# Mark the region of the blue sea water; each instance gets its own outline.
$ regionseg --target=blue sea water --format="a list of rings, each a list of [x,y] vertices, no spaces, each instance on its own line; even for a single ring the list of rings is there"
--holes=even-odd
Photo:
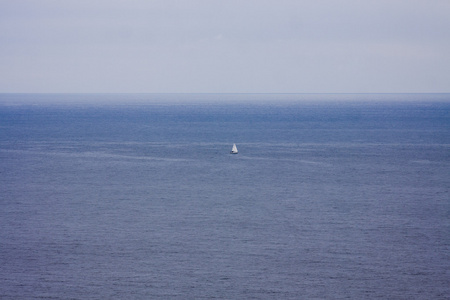
[[[450,299],[450,94],[384,95],[168,95],[146,94],[90,95],[0,94],[0,299],[397,299]],[[229,155],[233,143],[237,144],[239,155]]]

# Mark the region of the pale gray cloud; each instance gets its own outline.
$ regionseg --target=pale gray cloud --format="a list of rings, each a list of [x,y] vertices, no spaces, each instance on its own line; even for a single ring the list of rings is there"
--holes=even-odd
[[[449,92],[450,66],[450,2],[446,0],[381,0],[357,1],[309,0],[305,1],[289,0],[274,1],[260,0],[235,1],[203,0],[175,1],[170,0],[100,1],[0,0],[0,92],[300,92]]]

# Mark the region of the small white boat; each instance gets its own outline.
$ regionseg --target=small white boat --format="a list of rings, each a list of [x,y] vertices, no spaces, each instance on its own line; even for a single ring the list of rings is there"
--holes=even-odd
[[[236,144],[233,144],[232,150],[229,152],[232,154],[238,154],[238,150],[237,149]]]

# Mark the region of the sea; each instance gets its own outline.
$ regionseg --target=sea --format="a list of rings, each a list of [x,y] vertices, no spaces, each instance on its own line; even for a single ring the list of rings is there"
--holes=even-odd
[[[450,299],[450,94],[0,94],[0,299]],[[239,153],[229,154],[235,142]]]

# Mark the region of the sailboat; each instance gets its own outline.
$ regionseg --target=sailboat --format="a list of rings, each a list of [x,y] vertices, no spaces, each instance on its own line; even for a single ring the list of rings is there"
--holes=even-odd
[[[233,144],[232,150],[229,152],[232,154],[238,154],[238,150],[237,149],[236,144]]]

